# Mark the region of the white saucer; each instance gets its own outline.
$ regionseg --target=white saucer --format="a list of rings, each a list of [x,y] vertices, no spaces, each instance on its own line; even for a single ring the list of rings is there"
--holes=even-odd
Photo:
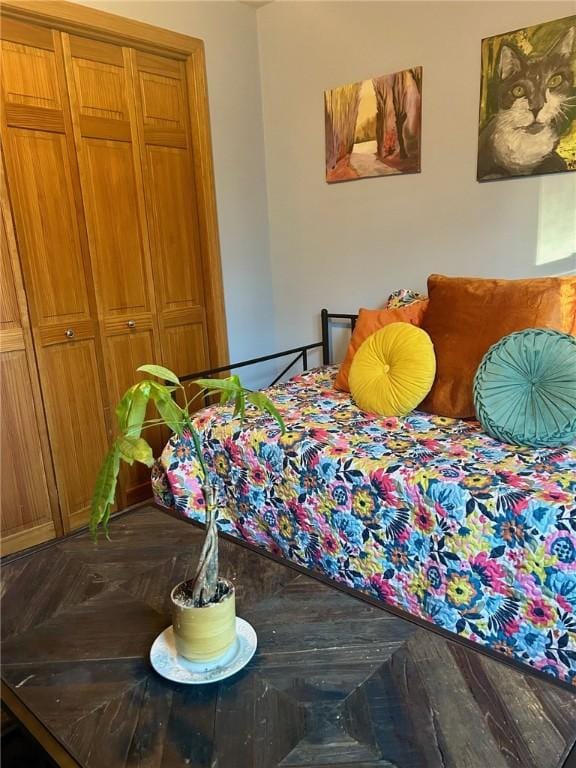
[[[222,656],[211,661],[201,662],[192,662],[177,654],[172,625],[163,631],[155,640],[150,651],[150,660],[154,670],[167,679],[175,682],[189,684],[202,684],[215,682],[228,678],[243,668],[251,659],[256,651],[257,643],[257,637],[254,628],[242,618],[236,617],[236,629],[237,637],[231,648]]]

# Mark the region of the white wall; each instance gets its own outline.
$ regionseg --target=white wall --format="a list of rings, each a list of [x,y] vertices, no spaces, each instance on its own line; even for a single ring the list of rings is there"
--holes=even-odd
[[[86,5],[203,39],[205,44],[219,224],[231,361],[237,361],[276,350],[273,301],[269,255],[269,239],[256,16],[255,9],[236,2],[209,2],[158,0],[154,2],[132,2],[128,0],[80,0]],[[251,382],[254,386],[259,382],[253,378]]]
[[[257,11],[264,115],[272,269],[279,347],[315,340],[319,335],[318,311],[324,305],[335,311],[356,311],[359,306],[380,306],[391,291],[402,286],[423,289],[430,272],[509,277],[529,276],[576,268],[576,255],[562,262],[540,266],[543,242],[549,242],[560,227],[576,230],[576,173],[480,183],[475,180],[480,80],[480,41],[484,37],[576,13],[576,2],[275,2]],[[324,179],[324,137],[323,90],[418,65],[423,65],[422,174],[368,179],[328,185]]]

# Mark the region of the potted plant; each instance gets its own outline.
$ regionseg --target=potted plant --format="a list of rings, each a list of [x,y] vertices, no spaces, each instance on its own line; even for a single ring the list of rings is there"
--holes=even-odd
[[[147,429],[162,423],[178,436],[191,438],[202,475],[206,514],[205,536],[197,568],[193,578],[176,585],[171,593],[173,625],[177,653],[192,661],[210,660],[225,654],[235,640],[235,603],[234,584],[218,576],[218,544],[215,501],[215,490],[210,481],[210,474],[202,450],[202,437],[193,424],[192,406],[195,401],[209,393],[220,393],[220,404],[232,402],[234,406],[232,417],[243,420],[247,404],[270,414],[284,432],[282,417],[269,398],[260,392],[253,392],[243,387],[237,375],[222,379],[198,379],[190,383],[200,388],[190,400],[185,387],[171,370],[158,365],[143,365],[137,370],[158,378],[141,380],[126,391],[116,409],[118,432],[97,476],[91,507],[90,530],[95,538],[101,526],[107,536],[111,509],[114,503],[119,472],[122,460],[131,465],[136,461],[152,467],[155,461],[152,448],[141,434]],[[159,418],[146,419],[149,403],[155,407]],[[176,400],[176,393],[180,393],[182,406]]]

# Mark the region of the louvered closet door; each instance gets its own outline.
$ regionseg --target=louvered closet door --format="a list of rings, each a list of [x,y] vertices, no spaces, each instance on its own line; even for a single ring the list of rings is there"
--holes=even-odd
[[[12,226],[1,166],[2,210],[0,217],[0,401],[2,406],[0,504],[2,544],[2,555],[53,538],[61,529],[36,368]]]
[[[161,338],[164,364],[180,375],[210,367],[207,339],[205,299],[198,218],[187,106],[185,67],[182,62],[132,50],[136,92],[137,116],[144,177],[144,186]]]
[[[142,363],[161,363],[158,341],[148,241],[131,79],[129,52],[121,47],[79,37],[63,35],[68,84],[72,109],[91,259],[111,403],[113,408],[124,392],[137,378],[136,368]],[[121,504],[126,505],[150,496],[150,471],[141,464],[121,470]],[[145,435],[158,451],[161,447],[162,439],[158,430]]]
[[[67,99],[59,33],[8,19],[2,19],[2,135],[6,155],[8,182],[28,302],[63,519],[65,529],[77,527],[88,519],[90,500],[97,471],[107,449],[107,435],[103,400],[105,391],[100,372],[102,368],[75,157]]]

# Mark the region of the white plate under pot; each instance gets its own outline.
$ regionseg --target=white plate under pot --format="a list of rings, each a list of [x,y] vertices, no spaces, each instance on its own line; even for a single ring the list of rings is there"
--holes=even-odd
[[[257,638],[256,633],[252,626],[242,618],[236,617],[236,639],[230,649],[223,655],[211,661],[199,662],[190,661],[177,654],[172,625],[163,631],[155,640],[150,651],[150,661],[156,672],[167,679],[175,682],[187,684],[205,684],[223,680],[233,675],[242,669],[252,658],[257,648]]]

